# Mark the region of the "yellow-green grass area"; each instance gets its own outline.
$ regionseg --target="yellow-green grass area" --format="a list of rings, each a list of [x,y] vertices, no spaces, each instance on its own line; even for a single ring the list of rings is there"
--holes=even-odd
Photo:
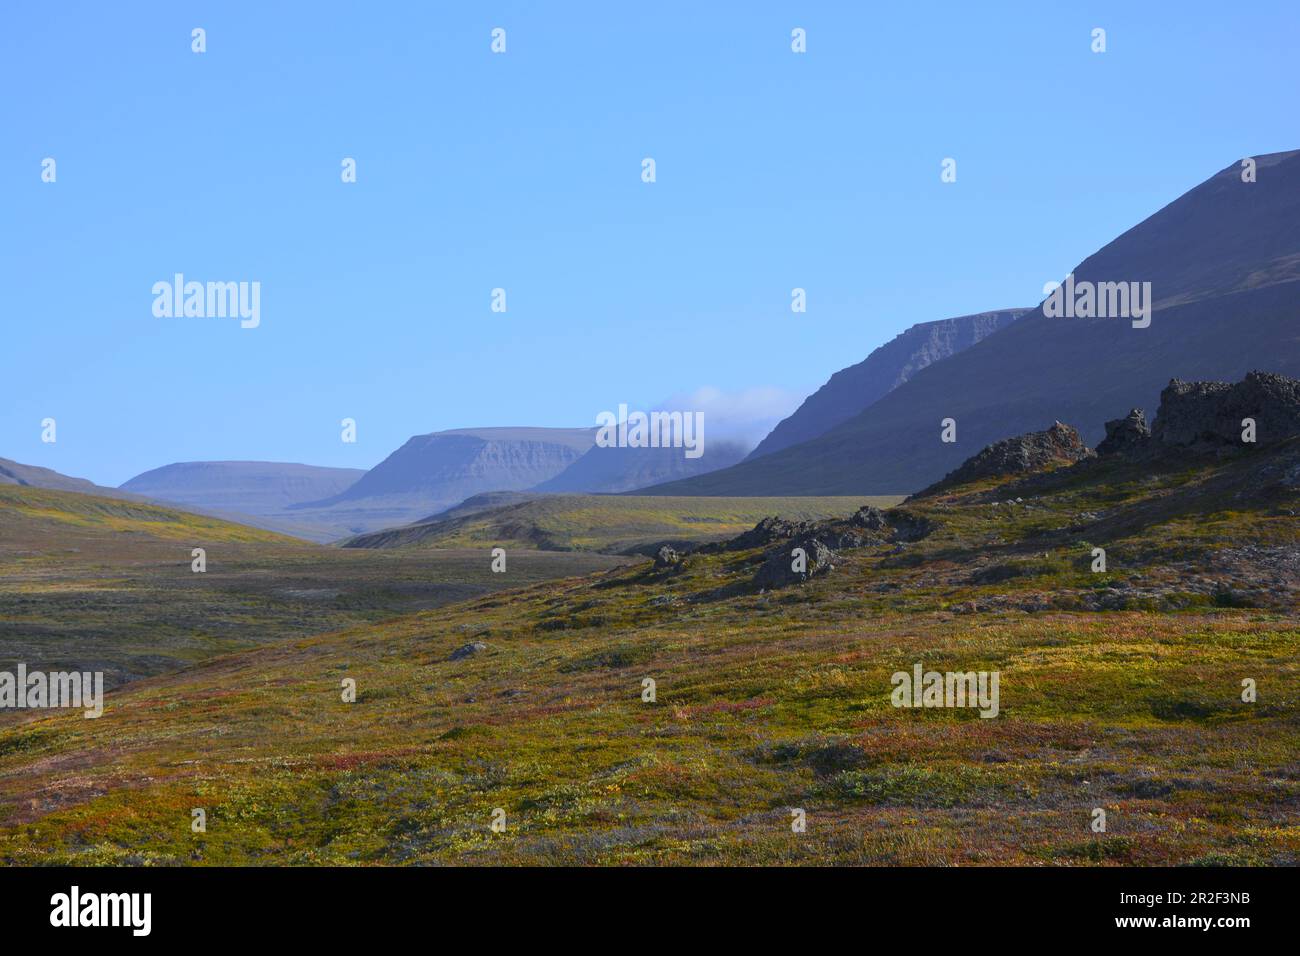
[[[269,642],[320,633],[451,603],[491,591],[556,577],[568,577],[616,566],[626,560],[587,554],[511,553],[508,575],[492,573],[489,549],[428,552],[343,551],[224,521],[152,505],[65,492],[0,486],[0,669],[23,663],[31,668],[103,671],[108,686],[169,671],[213,656]],[[195,572],[193,549],[204,549],[206,571]]]
[[[582,550],[621,553],[663,542],[699,543],[732,537],[750,528],[767,516],[778,516],[791,520],[813,520],[847,516],[866,504],[889,507],[903,500],[898,496],[810,497],[668,497],[609,495],[548,495],[463,516],[366,536],[373,543],[387,547],[525,547],[549,550]]]
[[[1273,457],[1256,456],[1183,468],[1108,463],[913,501],[888,516],[890,527],[926,530],[892,539],[869,522],[830,521],[815,532],[838,548],[830,570],[800,584],[761,590],[754,577],[792,542],[690,555],[678,565],[656,570],[649,561],[467,597],[459,603],[352,624],[219,657],[112,692],[99,721],[68,713],[0,722],[0,862],[14,864],[751,864],[1294,865],[1300,862],[1300,612],[1296,604],[1299,492]],[[999,714],[986,720],[971,708],[895,708],[892,677],[919,664],[927,671],[998,673]],[[1089,570],[1092,546],[1108,549],[1107,572]],[[193,809],[207,811],[207,832],[191,832]],[[806,812],[806,831],[791,831],[793,810]],[[342,699],[346,679],[356,681],[356,701]],[[1091,830],[1098,808],[1106,812],[1105,832]],[[495,810],[505,812],[505,832],[491,829]]]
[[[56,543],[79,530],[114,536],[142,535],[176,541],[206,540],[211,542],[274,543],[289,546],[299,543],[297,539],[220,519],[189,513],[153,503],[12,485],[0,485],[0,540],[8,552],[25,543],[29,550],[32,545]]]
[[[100,720],[59,714],[0,729],[0,861],[9,864],[1024,864],[1296,864],[1300,859],[1300,622],[1295,615],[1243,609],[1100,613],[988,614],[900,611],[861,596],[888,571],[870,556],[790,591],[717,596],[717,581],[740,556],[695,557],[683,571],[659,579],[643,565],[476,598],[446,608],[222,657],[112,693]],[[1001,712],[986,720],[972,710],[895,708],[890,675],[918,664],[939,671],[998,671]],[[190,830],[194,808],[207,811],[207,833]],[[805,810],[807,831],[791,832],[792,810]],[[1097,807],[1106,810],[1106,832],[1089,829]],[[472,641],[487,647],[456,660],[452,652]],[[1254,704],[1241,700],[1245,677],[1259,689]],[[343,701],[344,679],[356,681],[357,700]],[[490,828],[497,809],[505,813],[504,833]],[[655,702],[644,700],[646,678],[655,681]]]

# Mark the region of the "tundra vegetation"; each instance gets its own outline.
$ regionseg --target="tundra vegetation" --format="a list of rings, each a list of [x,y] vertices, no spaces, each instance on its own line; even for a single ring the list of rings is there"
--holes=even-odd
[[[220,533],[257,536],[220,588],[206,581],[208,610],[190,610],[194,630],[218,612],[244,616],[176,666],[110,691],[102,718],[7,713],[0,722],[0,860],[7,864],[1295,864],[1300,861],[1300,550],[1300,439],[1236,456],[1096,457],[944,487],[895,507],[765,523],[732,541],[663,550],[655,560],[568,551],[534,558],[574,562],[545,570],[515,561],[462,599],[424,610],[337,584],[357,574],[379,592],[462,561],[466,551],[334,549],[339,566],[316,560],[323,550],[228,526]],[[100,550],[136,536],[146,517],[114,513],[56,519],[98,536],[73,556],[56,547],[5,552],[6,629],[24,592],[55,604],[63,629],[112,644],[134,625],[139,642],[196,598],[185,562],[173,581],[145,556],[138,574]],[[1000,711],[990,720],[969,709],[892,707],[890,676],[920,664],[927,670],[1000,673]],[[808,572],[788,580],[762,571],[800,542],[823,549]],[[158,518],[149,549],[190,541],[194,516]],[[5,503],[9,526],[75,497]],[[352,595],[281,605],[273,592],[321,587]],[[164,609],[140,610],[174,584],[179,594]],[[206,832],[191,831],[192,810],[205,810]],[[1105,809],[1106,831],[1092,830],[1095,809]],[[1107,552],[1106,571],[1093,571],[1097,547]],[[355,681],[356,701],[344,701],[344,680]],[[47,612],[26,607],[26,628]]]

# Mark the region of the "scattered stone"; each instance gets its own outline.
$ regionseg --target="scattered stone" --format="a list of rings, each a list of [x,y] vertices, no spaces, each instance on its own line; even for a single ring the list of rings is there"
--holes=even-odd
[[[449,656],[448,660],[455,661],[467,658],[479,653],[488,649],[488,644],[481,642],[470,642],[458,648]]]

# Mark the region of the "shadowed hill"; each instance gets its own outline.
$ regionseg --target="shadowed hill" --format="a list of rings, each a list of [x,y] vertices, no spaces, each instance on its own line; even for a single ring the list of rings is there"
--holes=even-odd
[[[1300,376],[1300,170],[1300,153],[1290,152],[1258,157],[1258,182],[1242,183],[1236,162],[1113,241],[1074,269],[1076,282],[1151,282],[1156,307],[1149,328],[1135,328],[1124,318],[1053,318],[1040,308],[959,354],[928,367],[859,414],[816,439],[708,475],[643,490],[641,494],[694,495],[901,493],[931,484],[982,447],[1057,419],[1075,425],[1090,446],[1102,438],[1104,425],[1136,404],[1153,408],[1169,378],[1237,380],[1253,369]],[[956,419],[957,442],[940,441],[941,421]]]
[[[0,486],[20,486],[103,495],[110,497],[127,497],[115,489],[99,486],[88,480],[69,476],[44,467],[28,465],[0,457]]]
[[[236,461],[174,463],[142,473],[124,483],[121,489],[157,500],[222,512],[236,512],[249,515],[274,515],[294,504],[335,495],[347,489],[366,473],[360,469],[323,467],[293,463]]]
[[[779,423],[747,457],[753,459],[817,437],[857,414],[928,366],[966,349],[1010,324],[1032,310],[1020,308],[987,312],[914,325],[871,353],[864,361],[837,372],[790,416]]]

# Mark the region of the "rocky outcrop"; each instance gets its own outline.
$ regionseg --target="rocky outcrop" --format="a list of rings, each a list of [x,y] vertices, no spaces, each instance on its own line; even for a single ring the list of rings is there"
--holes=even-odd
[[[1147,423],[1144,410],[1135,407],[1123,418],[1112,420],[1105,423],[1106,438],[1097,446],[1096,451],[1099,456],[1105,456],[1119,454],[1128,454],[1148,446],[1152,435]]]
[[[833,570],[836,554],[824,541],[811,535],[802,535],[771,552],[759,568],[753,580],[754,585],[761,589],[771,589],[803,582]]]
[[[765,519],[749,531],[729,541],[697,549],[702,552],[738,551],[774,544],[764,555],[752,583],[760,589],[771,589],[803,582],[833,570],[840,552],[864,547],[894,544],[899,551],[905,544],[917,541],[931,534],[937,525],[931,519],[902,508],[882,510],[874,506],[864,506],[847,519],[835,519],[817,522],[792,522],[773,517]]]
[[[1095,455],[1084,443],[1077,430],[1058,421],[1044,431],[1030,433],[994,443],[970,458],[940,481],[917,494],[915,498],[926,497],[960,485],[988,478],[1017,476],[1057,466],[1072,464]]]
[[[659,548],[654,557],[654,568],[657,570],[664,570],[677,566],[683,560],[683,556],[672,547],[668,545],[664,545]]]
[[[791,521],[774,516],[762,519],[755,527],[731,539],[702,546],[694,552],[704,554],[744,551],[794,539],[813,540],[830,550],[843,550],[888,543],[913,542],[924,538],[935,529],[934,521],[901,508],[885,510],[869,505],[861,508],[847,519],[837,519],[817,522]],[[788,553],[795,544],[779,549],[777,553]]]
[[[1161,445],[1204,450],[1243,447],[1244,419],[1255,421],[1255,435],[1257,444],[1268,444],[1300,435],[1300,380],[1280,375],[1255,371],[1248,374],[1243,381],[1232,384],[1217,382],[1187,382],[1175,379],[1162,391],[1160,407],[1152,428],[1153,436]]]
[[[848,521],[853,527],[863,529],[870,532],[882,533],[889,529],[889,522],[885,511],[877,507],[869,505],[861,507]]]
[[[700,553],[713,553],[743,551],[765,546],[778,541],[786,540],[798,534],[810,532],[814,527],[813,523],[791,521],[775,516],[762,519],[751,529],[733,538],[695,549]]]

